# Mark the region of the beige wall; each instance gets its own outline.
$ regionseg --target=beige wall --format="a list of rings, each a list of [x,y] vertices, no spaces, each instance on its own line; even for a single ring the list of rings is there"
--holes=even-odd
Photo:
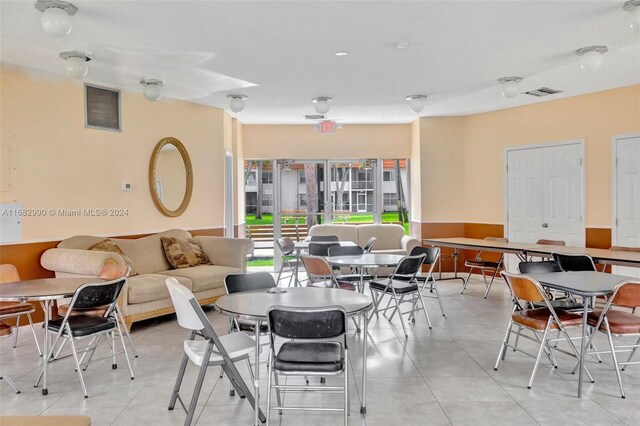
[[[195,229],[223,226],[224,132],[222,110],[180,101],[149,102],[139,93],[122,92],[122,132],[103,131],[84,128],[83,86],[76,81],[65,80],[56,82],[46,79],[36,79],[21,70],[2,66],[0,70],[1,95],[0,100],[1,122],[2,165],[11,164],[10,183],[2,182],[1,202],[19,202],[26,208],[117,208],[128,209],[128,217],[24,217],[22,230],[23,241],[53,239],[82,233],[111,235],[141,233],[177,227]],[[156,143],[165,136],[174,136],[184,144],[191,158],[194,175],[193,194],[189,208],[178,218],[165,217],[155,208],[150,195],[148,183],[148,169],[151,153]],[[120,186],[123,179],[132,182],[133,191],[122,192]]]
[[[411,126],[407,124],[365,125],[347,124],[335,134],[319,134],[309,125],[242,125],[242,136],[244,157],[248,159],[334,159],[347,158],[351,159],[370,158],[409,158],[411,153]]]

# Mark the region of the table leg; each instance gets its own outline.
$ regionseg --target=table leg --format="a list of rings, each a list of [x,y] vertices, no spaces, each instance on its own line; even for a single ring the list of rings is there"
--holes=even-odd
[[[255,405],[254,407],[255,411],[254,422],[255,426],[261,425],[259,416],[260,410],[259,380],[259,372],[260,350],[260,322],[256,320],[254,333],[255,337],[255,350],[254,383],[254,395]]]
[[[49,344],[50,342],[48,329],[48,325],[50,314],[50,307],[52,301],[48,300],[43,301],[44,321],[44,326],[43,359],[43,382],[42,395],[48,395],[47,378],[47,373],[49,357],[50,357],[49,350]]]
[[[439,256],[439,269],[438,273],[439,278],[438,279],[439,281],[450,280],[461,280],[465,285],[466,281],[465,278],[458,275],[458,257],[460,249],[454,247],[454,251],[451,256],[454,261],[454,277],[442,278],[442,256]]]
[[[366,312],[362,315],[363,325],[363,353],[362,376],[362,400],[360,412],[363,414],[366,414],[366,389],[367,367],[367,355],[368,321],[368,313]]]
[[[300,286],[298,275],[299,270],[300,256],[300,252],[299,250],[295,250],[296,254],[296,261],[294,271],[294,287],[296,287]]]
[[[580,366],[579,374],[578,393],[578,398],[581,398],[582,394],[582,390],[584,370],[585,350],[585,345],[587,342],[587,326],[588,304],[588,300],[585,296],[583,299],[583,305],[582,332],[582,336],[580,344],[581,345],[580,352],[580,358],[579,362]]]

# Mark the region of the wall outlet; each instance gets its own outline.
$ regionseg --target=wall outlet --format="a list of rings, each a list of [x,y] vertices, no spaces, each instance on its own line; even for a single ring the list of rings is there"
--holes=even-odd
[[[129,191],[132,189],[132,185],[131,182],[127,181],[123,181],[121,185],[122,192],[123,191]]]

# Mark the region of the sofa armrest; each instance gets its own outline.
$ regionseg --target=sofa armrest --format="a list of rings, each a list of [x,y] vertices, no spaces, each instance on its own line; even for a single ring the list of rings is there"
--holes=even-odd
[[[105,265],[110,263],[114,263],[127,267],[122,257],[118,253],[96,251],[73,249],[54,248],[44,252],[40,260],[41,265],[46,269],[55,272],[57,276],[63,275],[66,276],[73,275],[97,277]]]
[[[209,259],[212,264],[238,268],[244,273],[246,273],[246,260],[247,256],[253,249],[253,243],[250,239],[232,238],[205,236],[197,236],[193,238],[198,242],[204,253]]]
[[[418,240],[407,235],[403,235],[401,239],[401,246],[403,250],[405,250],[408,256],[415,247],[420,245],[420,243]]]

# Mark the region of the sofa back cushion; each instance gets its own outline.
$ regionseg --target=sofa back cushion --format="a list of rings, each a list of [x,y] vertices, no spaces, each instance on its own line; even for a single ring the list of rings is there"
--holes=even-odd
[[[163,236],[170,237],[191,238],[191,234],[184,230],[175,229],[135,239],[117,238],[110,238],[131,260],[136,267],[137,273],[142,274],[153,273],[167,270],[172,268],[167,260],[164,251],[160,238]],[[104,237],[84,236],[74,236],[60,242],[57,247],[62,248],[77,249],[86,250],[92,245],[104,240]]]
[[[340,241],[351,241],[358,244],[358,225],[343,225],[323,224],[312,226],[309,231],[309,236],[319,236],[336,235]]]
[[[401,240],[405,233],[405,229],[401,225],[393,224],[364,224],[358,226],[358,245],[363,246],[365,245],[370,237],[374,237],[377,239],[373,247],[373,251],[380,250],[389,250],[402,249]]]

